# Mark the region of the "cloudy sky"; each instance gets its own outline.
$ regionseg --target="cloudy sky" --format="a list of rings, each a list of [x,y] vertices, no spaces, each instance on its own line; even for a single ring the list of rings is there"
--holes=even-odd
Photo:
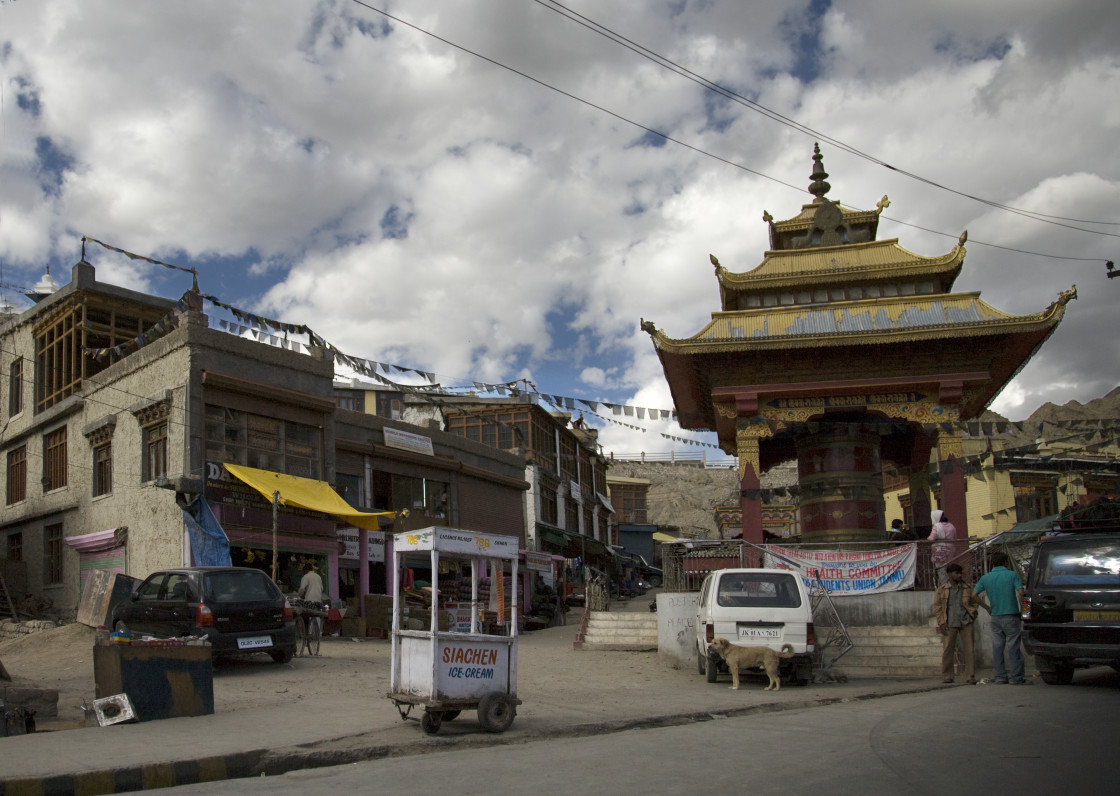
[[[807,201],[813,142],[820,140],[834,200],[868,210],[886,193],[892,201],[878,232],[925,256],[943,254],[967,228],[969,254],[957,286],[1012,314],[1038,313],[1073,283],[1080,292],[1057,332],[991,407],[1018,420],[1046,401],[1091,400],[1120,383],[1116,280],[1107,280],[1104,262],[1120,253],[1120,15],[1113,0],[943,0],[937,3],[702,0],[566,0],[565,5],[533,0],[272,0],[268,2],[72,0],[0,0],[0,280],[5,298],[20,307],[46,267],[63,283],[80,255],[82,234],[168,263],[197,268],[202,291],[238,308],[310,327],[349,355],[431,371],[446,386],[529,378],[542,393],[653,408],[673,406],[642,317],[674,337],[692,336],[720,306],[709,253],[734,272],[758,266],[768,242],[762,211],[788,219]],[[191,277],[92,246],[86,252],[101,279],[177,299]],[[586,414],[608,452],[695,450],[674,438],[714,441],[665,423],[624,418],[643,433]],[[1049,222],[994,208],[962,194],[1052,217]]]

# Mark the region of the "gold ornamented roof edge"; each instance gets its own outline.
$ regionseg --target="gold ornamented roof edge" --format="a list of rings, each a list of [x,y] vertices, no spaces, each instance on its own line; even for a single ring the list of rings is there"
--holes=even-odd
[[[1066,304],[1077,297],[1075,286],[1069,290],[1060,292],[1058,299],[1041,312],[1027,316],[1011,316],[982,301],[978,293],[957,295],[974,295],[978,301],[994,313],[1003,317],[976,322],[936,325],[878,332],[843,332],[777,336],[766,338],[711,338],[706,340],[696,339],[716,321],[711,322],[694,337],[682,339],[672,339],[656,328],[652,322],[643,320],[641,328],[649,334],[658,352],[677,355],[730,353],[751,350],[778,350],[803,348],[808,341],[818,346],[835,347],[850,345],[873,345],[936,339],[951,339],[1012,333],[1027,333],[1055,327],[1064,316]],[[843,305],[885,303],[880,299],[861,302],[842,302]],[[717,314],[744,314],[761,312],[755,310]]]

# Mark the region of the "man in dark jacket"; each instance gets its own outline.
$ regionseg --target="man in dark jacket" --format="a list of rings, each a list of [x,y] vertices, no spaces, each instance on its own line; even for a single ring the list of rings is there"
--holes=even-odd
[[[983,604],[971,586],[964,582],[962,565],[952,561],[946,568],[947,581],[936,589],[933,608],[938,632],[943,636],[943,646],[941,670],[944,683],[954,682],[954,661],[958,638],[964,654],[966,683],[975,684],[975,665],[973,628],[978,608]]]

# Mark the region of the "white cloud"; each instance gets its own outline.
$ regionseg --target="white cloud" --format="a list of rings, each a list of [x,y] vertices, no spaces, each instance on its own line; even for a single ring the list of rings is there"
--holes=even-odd
[[[761,212],[791,218],[807,199],[813,139],[722,98],[537,5],[477,0],[394,3],[388,9],[445,38],[618,114],[614,117],[348,2],[277,0],[264,4],[164,2],[138,15],[113,0],[60,0],[0,5],[0,74],[5,100],[0,121],[0,250],[6,282],[34,283],[48,261],[63,275],[75,259],[81,233],[151,257],[198,262],[202,289],[270,315],[308,324],[348,353],[438,372],[441,382],[533,377],[542,391],[672,409],[661,365],[638,319],[652,320],[671,337],[689,337],[720,307],[709,252],[734,271],[758,265],[769,242]],[[1114,145],[1120,114],[1100,98],[1117,95],[1120,66],[1114,47],[1120,19],[1103,0],[1064,3],[954,0],[922,6],[850,0],[813,17],[808,4],[697,3],[672,5],[634,0],[615,4],[572,3],[574,9],[707,78],[901,168],[979,196],[1068,218],[1115,219],[1120,201],[1120,155]],[[959,285],[1009,313],[1035,313],[1076,281],[1082,294],[1054,335],[995,404],[1024,415],[1044,400],[1089,400],[1114,387],[1120,361],[1102,260],[1115,258],[1113,239],[1029,221],[909,179],[822,142],[833,198],[868,209],[886,192],[893,200],[879,231],[922,255],[942,254],[967,227],[970,252]],[[625,449],[675,445],[659,434],[681,434],[661,422],[645,435],[606,423],[601,439]],[[99,255],[98,277],[160,290],[162,275]],[[620,116],[787,184],[792,188],[651,135]],[[57,185],[42,153],[44,140],[70,161]],[[1061,261],[987,247],[982,244],[1093,259]]]

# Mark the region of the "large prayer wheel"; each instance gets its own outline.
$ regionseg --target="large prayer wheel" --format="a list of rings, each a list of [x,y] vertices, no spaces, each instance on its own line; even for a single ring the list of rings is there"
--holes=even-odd
[[[858,425],[843,431],[835,430],[804,437],[797,441],[799,482],[801,491],[800,512],[802,540],[806,542],[871,542],[884,540],[884,506],[880,457],[880,438],[878,434],[861,431]]]

